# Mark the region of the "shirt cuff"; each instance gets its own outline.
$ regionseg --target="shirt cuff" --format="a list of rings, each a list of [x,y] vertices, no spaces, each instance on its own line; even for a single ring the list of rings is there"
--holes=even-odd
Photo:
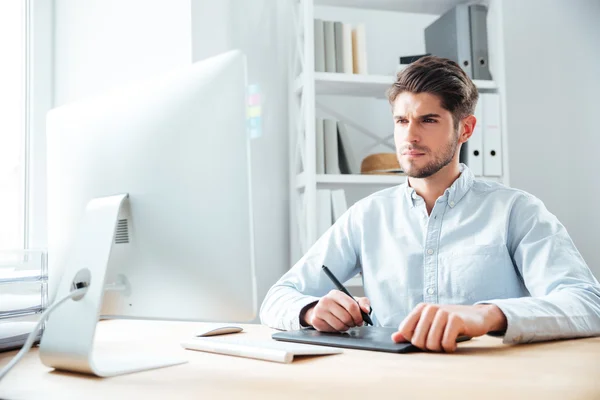
[[[284,327],[287,330],[295,330],[306,329],[307,327],[301,326],[300,321],[300,316],[302,311],[308,306],[314,303],[317,303],[320,299],[319,297],[309,296],[304,296],[297,301],[288,309],[287,316]]]
[[[522,304],[520,304],[519,299],[499,299],[497,300],[488,300],[475,303],[475,305],[480,304],[492,304],[497,306],[505,315],[507,322],[507,328],[505,332],[489,332],[488,335],[498,337],[503,337],[503,343],[508,344],[527,343],[532,341],[535,337],[535,325],[529,321],[529,318],[522,316]]]
[[[307,324],[308,325],[304,325],[302,322],[303,317],[308,310],[309,309],[318,303],[318,299],[317,301],[314,301],[304,306],[301,310],[299,314],[299,317],[300,329],[312,328],[312,326]]]

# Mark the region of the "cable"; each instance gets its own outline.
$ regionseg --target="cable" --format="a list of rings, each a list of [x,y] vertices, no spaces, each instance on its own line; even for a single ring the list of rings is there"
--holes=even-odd
[[[83,296],[87,291],[89,287],[85,287],[78,289],[71,292],[66,296],[53,304],[43,313],[33,330],[29,335],[25,343],[19,352],[5,367],[0,370],[0,381],[4,378],[9,371],[18,363],[31,348],[34,342],[38,332],[43,324],[48,318],[49,316],[55,309],[68,300],[78,296]]]

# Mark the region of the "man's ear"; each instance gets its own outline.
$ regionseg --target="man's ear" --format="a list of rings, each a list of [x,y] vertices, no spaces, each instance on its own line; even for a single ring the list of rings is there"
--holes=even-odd
[[[459,141],[460,143],[464,143],[468,141],[468,139],[472,136],[475,126],[477,122],[475,115],[469,115],[461,120],[459,128],[460,128],[460,132]]]

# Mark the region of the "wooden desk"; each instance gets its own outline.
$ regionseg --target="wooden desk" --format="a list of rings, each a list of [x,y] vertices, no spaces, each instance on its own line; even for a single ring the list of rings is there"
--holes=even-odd
[[[414,353],[402,355],[352,350],[345,350],[343,354],[299,359],[290,364],[285,364],[184,350],[179,345],[180,340],[194,335],[204,325],[197,323],[138,321],[105,321],[98,324],[98,348],[105,352],[126,349],[182,354],[191,362],[183,365],[106,379],[53,371],[41,364],[36,350],[31,351],[26,357],[0,384],[0,399],[154,399],[219,398],[282,399],[328,397],[341,394],[346,398],[415,398],[500,399],[600,399],[600,338],[594,338],[515,346],[504,346],[499,339],[485,336],[460,344],[457,354]],[[274,331],[258,325],[244,325],[246,338],[267,339]],[[0,353],[0,366],[4,366],[16,352]]]

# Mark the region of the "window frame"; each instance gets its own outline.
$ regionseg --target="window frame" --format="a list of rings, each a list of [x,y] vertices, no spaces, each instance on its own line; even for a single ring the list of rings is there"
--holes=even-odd
[[[25,10],[26,48],[26,76],[25,85],[26,93],[25,118],[24,191],[23,195],[24,207],[24,249],[47,249],[46,172],[46,113],[54,106],[54,20],[55,0],[26,0]]]

